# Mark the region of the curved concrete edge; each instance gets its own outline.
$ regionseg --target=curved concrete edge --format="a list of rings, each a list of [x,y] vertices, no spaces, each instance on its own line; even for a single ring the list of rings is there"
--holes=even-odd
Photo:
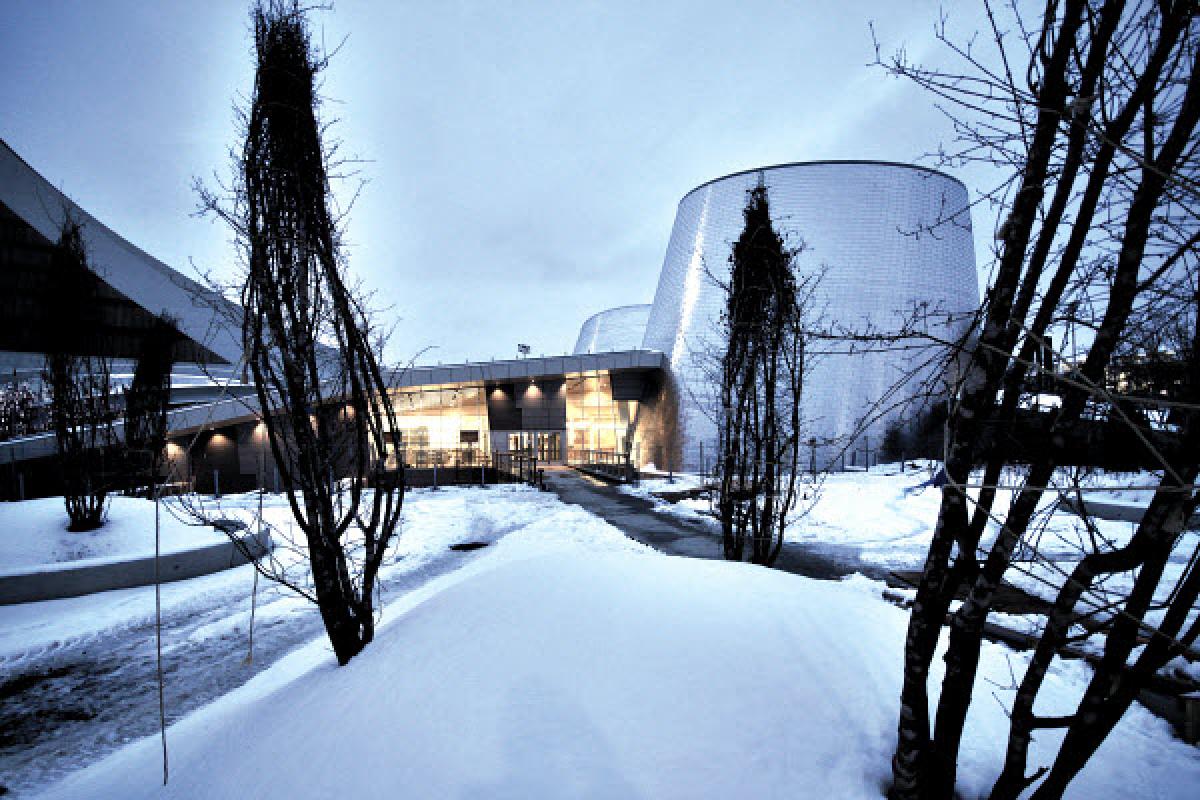
[[[150,556],[127,560],[103,563],[62,564],[60,569],[11,575],[0,578],[0,605],[6,605],[86,595],[103,591],[151,585],[155,582],[155,558]],[[236,543],[228,539],[194,549],[161,555],[158,560],[159,581],[164,583],[206,575],[248,563],[251,558],[257,559],[272,549],[270,532],[243,535]]]

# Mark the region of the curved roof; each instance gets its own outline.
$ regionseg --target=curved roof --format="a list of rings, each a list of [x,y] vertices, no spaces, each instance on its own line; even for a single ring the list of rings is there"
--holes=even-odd
[[[609,316],[621,314],[623,312],[636,312],[640,310],[648,310],[652,304],[629,304],[615,307],[614,307],[597,312],[585,319],[583,326]]]
[[[640,347],[651,311],[651,304],[635,304],[615,307],[601,311],[587,318],[582,324],[573,353],[578,354],[626,350]]]
[[[851,159],[843,160],[834,159],[810,161],[789,162],[735,171],[707,181],[693,188],[685,194],[684,198],[708,186],[731,178],[754,173],[781,169],[812,166],[848,165],[879,166],[910,169],[931,174],[951,181],[965,188],[964,184],[953,176],[939,170],[909,163],[878,160],[859,160]]]
[[[55,187],[17,154],[6,142],[0,139],[0,202],[50,242],[58,241],[62,224],[68,217],[80,224],[93,271],[106,283],[136,305],[155,315],[165,312],[172,316],[179,331],[200,345],[230,363],[237,363],[242,355],[240,336],[241,308],[217,293],[188,278],[126,240],[83,209]]]

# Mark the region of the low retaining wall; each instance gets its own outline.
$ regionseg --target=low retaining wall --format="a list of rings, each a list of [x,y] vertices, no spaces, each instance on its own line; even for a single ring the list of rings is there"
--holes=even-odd
[[[0,605],[4,605],[85,595],[103,591],[151,585],[155,582],[155,558],[151,556],[121,561],[106,561],[101,563],[69,562],[45,566],[30,572],[0,576]],[[256,559],[269,551],[272,545],[269,532],[242,535],[239,544],[226,540],[191,550],[160,555],[158,562],[159,581],[164,583],[201,576],[248,563],[247,554]]]

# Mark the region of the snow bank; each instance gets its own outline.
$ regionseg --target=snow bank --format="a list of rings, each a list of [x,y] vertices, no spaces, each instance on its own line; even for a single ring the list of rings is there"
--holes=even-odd
[[[873,467],[871,471],[831,473],[824,477],[812,503],[814,487],[801,487],[802,497],[785,536],[789,542],[850,552],[864,563],[902,569],[919,569],[924,562],[937,520],[941,496],[938,488],[924,485],[939,465],[933,462],[919,462],[917,469],[890,464]],[[1091,549],[1091,538],[1082,519],[1065,509],[1058,508],[1058,491],[1045,492],[1028,538],[1037,541],[1039,556],[1066,563],[1076,561]],[[716,536],[720,529],[710,513],[710,501],[705,497],[668,502],[654,493],[685,490],[699,484],[686,478],[670,485],[666,480],[642,481],[640,486],[621,487],[621,491],[654,501],[656,511],[705,523]],[[1142,487],[1154,485],[1158,478],[1152,473],[1096,473],[1081,477],[1082,484],[1095,490],[1087,497],[1114,499],[1130,505],[1145,504],[1152,493]],[[1127,543],[1136,527],[1127,522],[1094,519],[1097,530],[1110,547]],[[1008,487],[998,492],[994,508],[995,517],[1003,519],[1019,488],[1019,475],[1006,472],[1001,482]],[[1068,489],[1072,484],[1071,470],[1058,470],[1052,485]],[[982,541],[986,548],[1000,531],[994,519],[988,526]],[[1018,562],[1031,558],[1029,549],[1021,548],[1016,555]],[[1185,534],[1194,547],[1196,534]],[[977,471],[971,479],[978,482],[982,476]],[[973,498],[979,492],[973,488],[968,492]]]
[[[323,640],[312,643],[225,697],[169,729],[173,780],[162,789],[157,738],[138,741],[53,788],[45,798],[442,797],[467,798],[672,798],[787,797],[878,798],[886,780],[893,740],[906,615],[879,599],[879,585],[858,577],[839,584],[817,582],[747,565],[660,556],[628,542],[607,524],[575,508],[559,506],[498,542],[488,555],[389,606],[389,621],[370,648],[344,668],[336,667]],[[1191,798],[1200,770],[1196,751],[1171,739],[1164,723],[1135,709],[1073,788],[1075,797]],[[972,710],[963,756],[963,791],[968,798],[983,792],[998,769],[1007,722],[999,705],[983,691]],[[1084,665],[1061,664],[1048,676],[1046,713],[1056,713],[1088,679]],[[1006,684],[1022,658],[989,644],[983,654],[981,679]]]
[[[450,544],[466,541],[494,542],[508,533],[565,507],[552,495],[517,484],[478,490],[454,487],[436,491],[414,490],[406,493],[401,528],[381,571],[384,580],[419,572],[444,555]],[[150,623],[154,617],[154,595],[151,587],[109,591],[87,596],[0,606],[0,670],[16,670],[27,658],[83,640]],[[237,567],[221,573],[162,585],[163,613],[200,613],[221,597],[246,595],[253,581],[249,567]],[[302,535],[293,522],[285,496],[268,494],[263,497],[263,511],[278,546],[274,555],[291,574],[306,568]],[[214,517],[238,518],[252,528],[259,501],[257,492],[206,501],[204,511]],[[284,589],[263,584],[270,597],[260,598],[257,613],[260,619],[289,614],[308,603]],[[249,610],[235,612],[199,629],[195,636],[220,634],[246,625]],[[123,512],[101,530],[134,529],[127,521],[135,517]],[[43,500],[0,505],[0,509],[29,508]],[[214,529],[185,526],[189,533],[206,536]],[[163,527],[182,524],[164,510]],[[150,505],[151,553],[154,509]],[[307,575],[296,573],[298,583],[307,584]],[[58,499],[58,516],[66,518]],[[65,537],[91,536],[64,532]],[[215,541],[225,541],[224,535],[218,533]],[[384,592],[383,602],[392,599]]]
[[[661,492],[679,492],[701,487],[706,482],[702,476],[686,473],[676,473],[673,478],[663,477],[656,477],[642,478],[635,484],[621,484],[617,487],[619,491],[631,495],[651,498],[654,493]]]
[[[76,533],[67,531],[68,520],[61,496],[16,502],[0,502],[0,575],[22,573],[54,563],[89,561],[113,561],[154,556],[154,502],[145,499],[116,496],[110,498],[107,522],[95,531]],[[187,524],[164,510],[161,515],[161,548],[163,553],[181,552],[199,546],[227,541],[226,535],[210,527]]]

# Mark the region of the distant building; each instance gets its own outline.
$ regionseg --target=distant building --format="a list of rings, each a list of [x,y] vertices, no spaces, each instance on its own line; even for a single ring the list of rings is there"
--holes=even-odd
[[[622,306],[602,311],[590,317],[583,323],[573,352],[577,354],[592,353],[639,348],[643,340],[652,306],[648,304]]]
[[[712,353],[723,350],[716,336],[725,296],[721,283],[728,281],[730,248],[741,232],[748,191],[761,181],[767,187],[773,223],[792,247],[806,245],[796,260],[800,273],[821,274],[809,312],[814,326],[866,333],[894,332],[909,313],[930,313],[929,332],[950,342],[959,338],[979,301],[971,225],[966,187],[949,175],[912,165],[861,161],[791,163],[735,173],[698,186],[680,201],[642,347],[666,354],[680,394],[682,465],[688,469],[701,469],[702,450],[707,444],[709,464],[717,438],[713,412]],[[845,355],[846,345],[831,343],[814,345],[814,366],[805,382],[802,408],[808,435],[821,444],[818,460],[836,458],[840,452],[859,453],[860,444],[877,449],[898,400],[914,393],[935,374],[935,351],[896,348]]]
[[[809,244],[799,268],[825,271],[818,299],[827,318],[849,326],[871,324],[884,328],[913,305],[963,314],[975,309],[977,293],[965,188],[947,175],[916,167],[868,162],[820,162],[769,167],[719,178],[688,193],[681,201],[653,304],[626,306],[598,313],[584,322],[571,355],[397,369],[393,375],[398,422],[391,434],[392,457],[421,470],[479,465],[503,453],[535,454],[540,462],[559,463],[627,453],[635,466],[699,470],[703,446],[715,446],[715,430],[704,414],[705,381],[689,356],[708,344],[721,304],[719,288],[705,274],[727,269],[728,249],[740,230],[746,190],[761,178],[767,186],[778,229]],[[96,283],[105,298],[93,320],[97,353],[129,365],[152,316],[166,312],[178,321],[180,373],[195,375],[196,393],[188,398],[181,378],[179,407],[169,415],[169,453],[175,476],[208,490],[247,488],[274,480],[254,398],[240,384],[240,309],[131,245],[71,202],[0,141],[0,370],[33,376],[41,367],[40,332],[53,317],[54,298],[45,290],[47,255],[67,213],[84,227]],[[911,365],[903,353],[826,357],[806,387],[805,414],[823,443],[858,429],[858,420]],[[0,441],[0,497],[15,496],[18,474],[42,474],[43,480],[20,480],[25,488],[47,484],[54,438],[45,434]],[[237,386],[233,396],[204,376],[223,375]],[[948,323],[945,336],[957,335],[956,323]],[[930,376],[919,368],[913,380]]]
[[[176,329],[172,401],[175,406],[216,400],[238,385],[237,365],[241,357],[240,333],[234,323],[241,309],[129,243],[62,194],[15,153],[7,144],[0,140],[0,392],[9,400],[46,397],[40,380],[46,347],[58,328],[70,328],[76,339],[87,344],[89,354],[111,358],[114,380],[119,384],[128,382],[144,336],[151,331],[157,314],[170,314]],[[84,275],[55,275],[50,256],[66,221],[79,224],[92,270]],[[56,294],[64,284],[81,287],[88,300],[68,319]]]

